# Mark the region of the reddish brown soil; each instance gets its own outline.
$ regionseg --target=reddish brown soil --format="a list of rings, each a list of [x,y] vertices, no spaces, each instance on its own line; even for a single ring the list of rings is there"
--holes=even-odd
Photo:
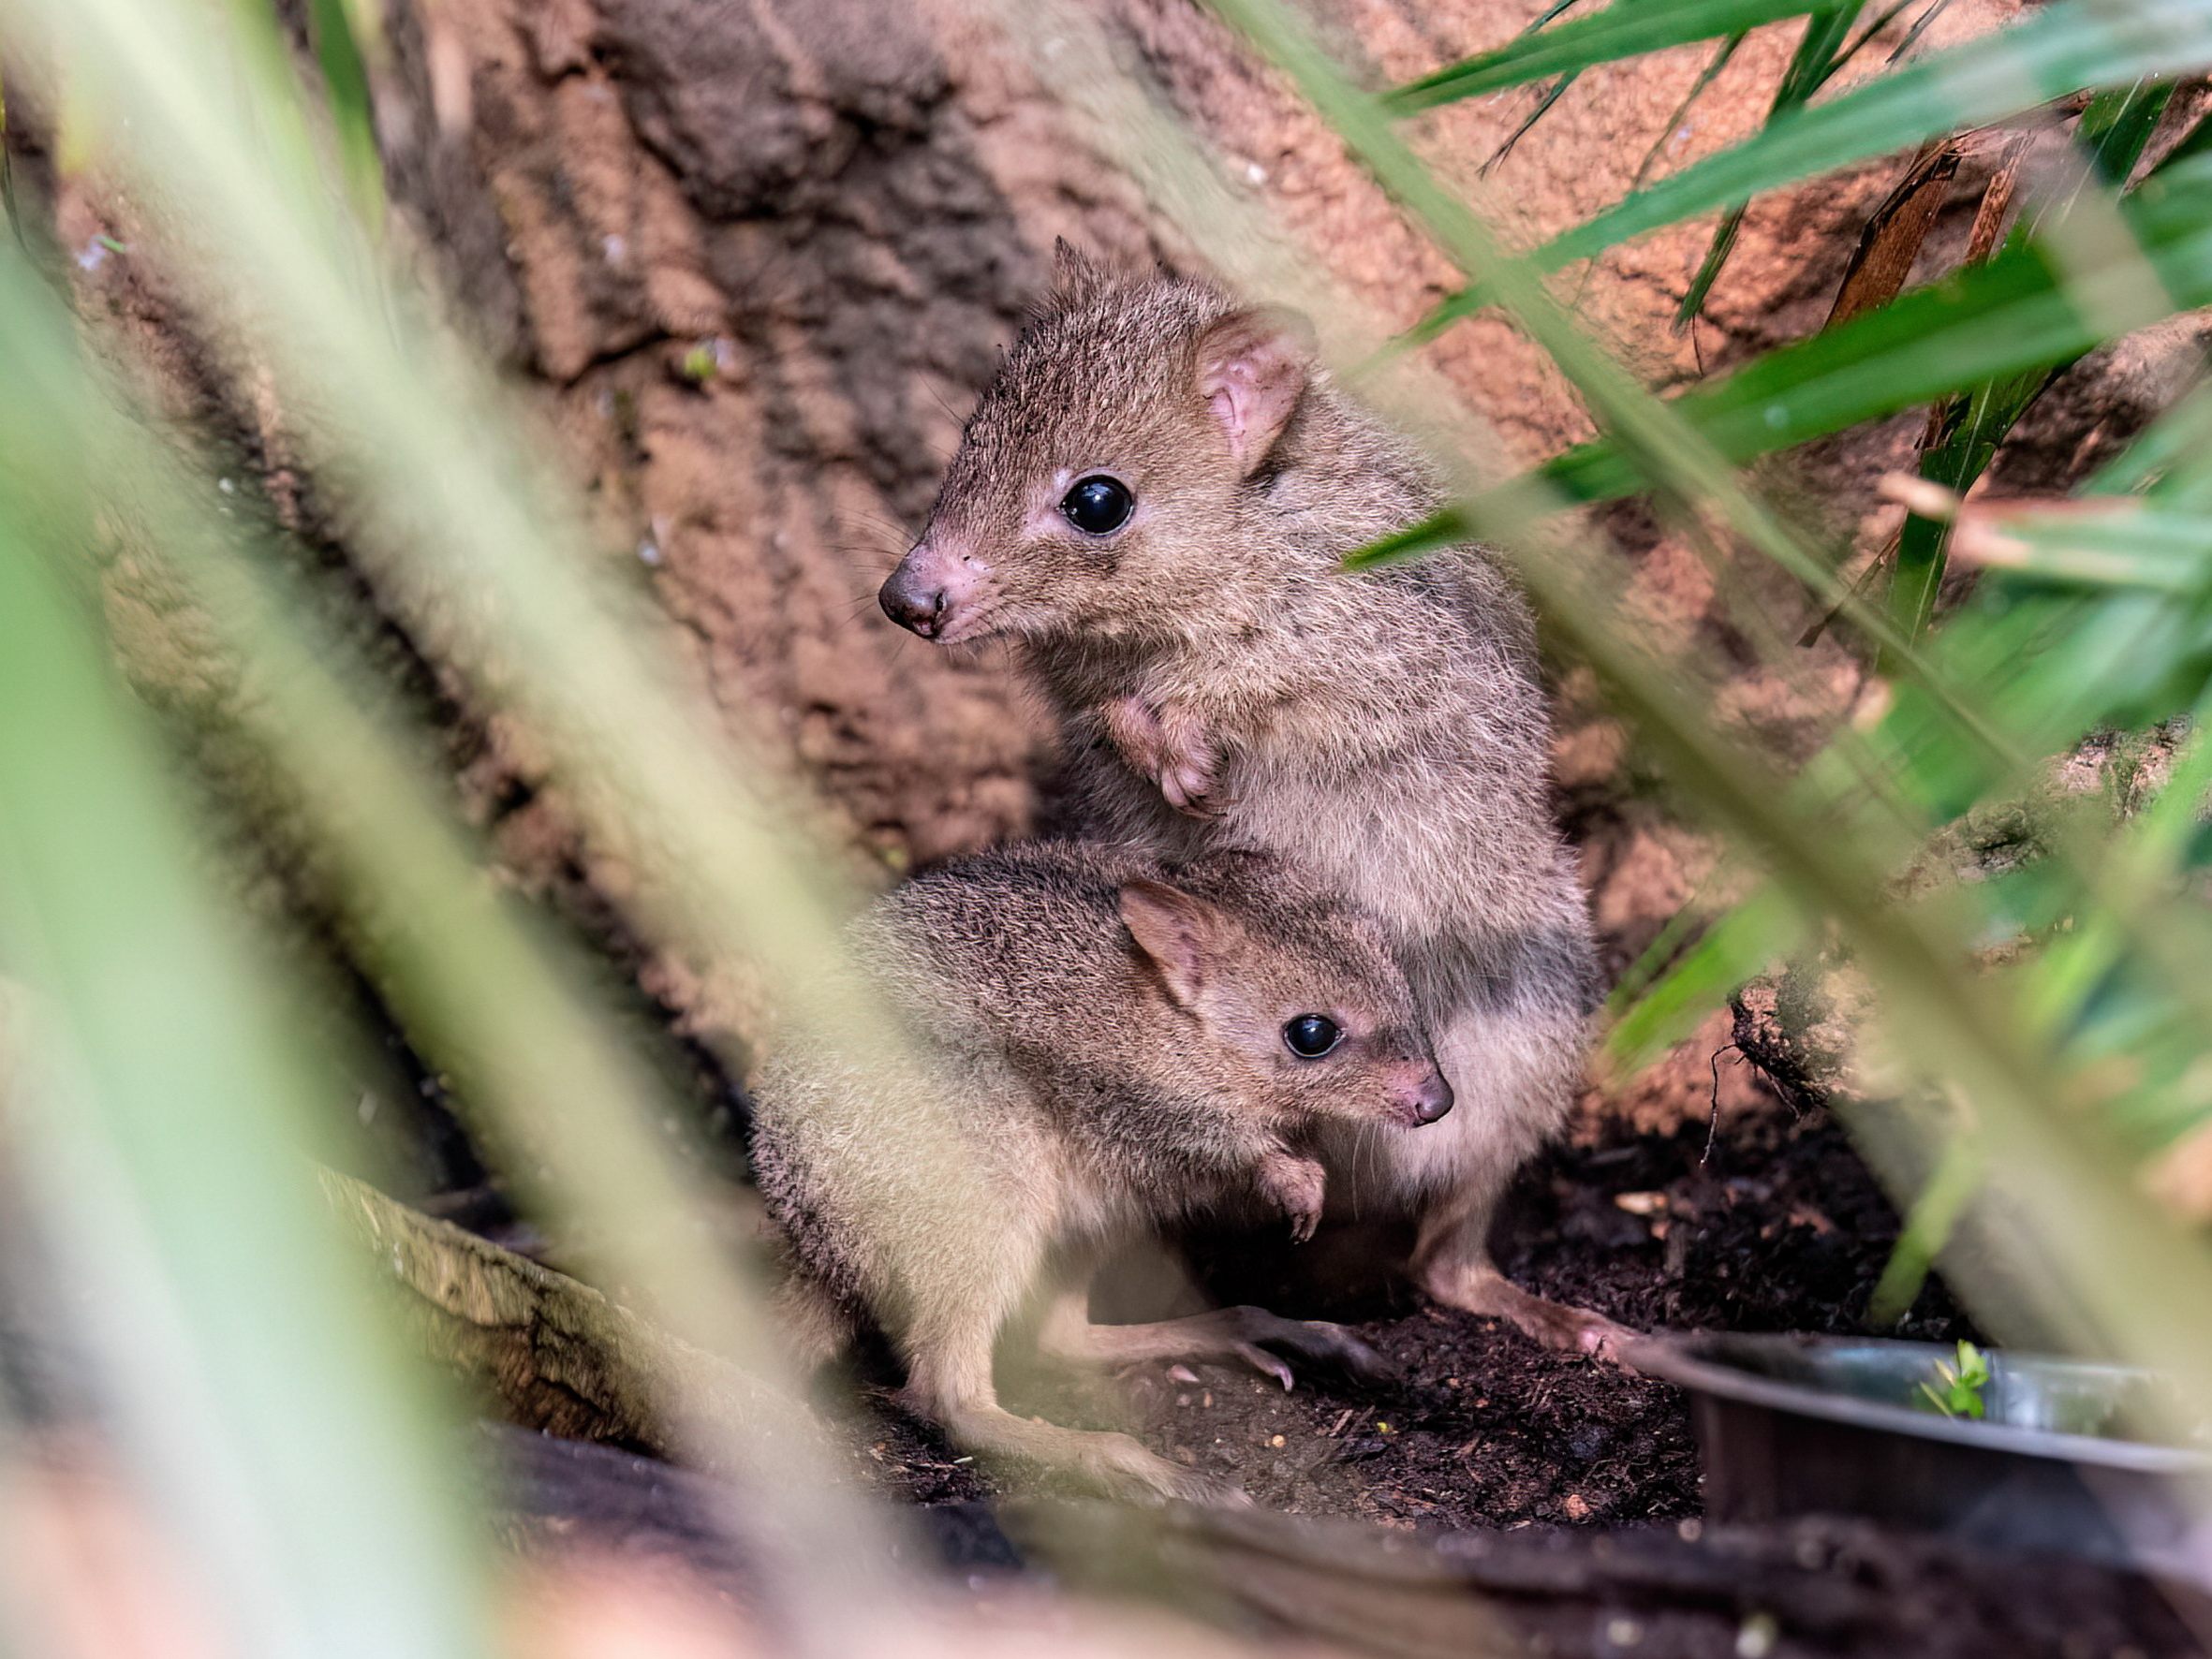
[[[1231,258],[1141,165],[1130,133],[1084,110],[1078,82],[1040,65],[1039,7],[961,0],[887,7],[873,0],[485,0],[466,7],[398,7],[378,125],[406,235],[492,350],[511,366],[570,458],[608,552],[651,580],[671,620],[667,640],[767,763],[819,787],[828,838],[878,875],[1032,828],[1049,748],[1000,653],[934,651],[890,626],[870,595],[924,511],[962,417],[1041,285],[1056,234],[1113,257],[1196,267]],[[1375,329],[1408,324],[1445,289],[1451,275],[1302,103],[1194,0],[1113,0],[1078,7],[1125,85],[1196,139],[1220,189],[1294,270],[1332,283]],[[1533,86],[1439,110],[1408,130],[1516,241],[1555,233],[1620,197],[1656,142],[1660,176],[1756,127],[1798,25],[1759,30],[1685,117],[1669,122],[1707,55],[1692,47],[1585,74],[1486,177],[1482,167],[1544,94]],[[1656,385],[1673,386],[1820,325],[1863,221],[1898,168],[1895,158],[1754,202],[1728,270],[1690,332],[1668,326],[1711,228],[1695,221],[1612,252],[1574,279],[1579,311]],[[1631,507],[1605,521],[1653,639],[1716,678],[1715,708],[1787,753],[1803,753],[1853,691],[1857,670],[1832,639],[1779,670],[1753,664],[1741,624],[1748,607],[1790,636],[1815,608],[1763,565],[1718,577],[1680,540]],[[625,870],[582,841],[510,724],[446,706],[465,797],[525,888],[552,896],[618,950],[650,993],[728,1056],[753,1032],[751,999],[661,954],[627,952]],[[1557,755],[1610,966],[1623,964],[1705,879],[1710,852],[1670,822],[1589,687],[1566,676]],[[57,190],[56,226],[88,314],[112,316],[180,388],[196,383],[199,357],[143,256],[100,254],[104,231],[143,241],[94,175],[55,182],[31,119],[8,125],[22,177]],[[2185,325],[2094,357],[2071,373],[2004,468],[2007,488],[2039,487],[2072,474],[2140,420],[2195,344]],[[1577,400],[1511,326],[1490,316],[1456,329],[1425,354],[1440,389],[1489,422],[1497,466],[1530,462],[1587,430]],[[1357,75],[1382,86],[1507,39],[1541,11],[1541,0],[1332,0],[1307,7]],[[1776,474],[1793,511],[1848,558],[1870,555],[1897,518],[1871,486],[1910,455],[1917,415],[1792,456]],[[280,410],[236,399],[220,414],[280,504],[301,497]],[[1974,206],[1978,162],[1963,167],[1923,265],[1955,257]],[[1957,0],[1929,42],[1958,41],[2010,16],[2018,0]],[[1699,1086],[1694,1054],[1660,1090],[1683,1095]]]
[[[1041,284],[1055,234],[1112,257],[1196,267],[1231,255],[1177,214],[1111,123],[1099,124],[1039,59],[1035,7],[1010,31],[981,0],[884,7],[874,0],[489,0],[464,7],[400,8],[396,74],[379,112],[395,196],[423,253],[571,453],[610,552],[649,574],[673,622],[669,639],[766,760],[820,786],[832,837],[898,868],[1023,831],[1035,824],[1048,749],[1001,656],[934,651],[890,627],[869,598],[924,510],[962,416]],[[1450,275],[1310,113],[1193,0],[1119,0],[1080,7],[1132,85],[1204,145],[1234,203],[1383,328],[1409,323],[1443,290]],[[1412,127],[1427,153],[1520,240],[1557,231],[1620,196],[1655,141],[1660,174],[1749,132],[1761,119],[1795,25],[1760,30],[1683,120],[1668,120],[1706,57],[1694,47],[1585,75],[1485,181],[1477,172],[1542,95],[1532,87],[1452,108]],[[1666,326],[1710,228],[1685,225],[1607,255],[1575,287],[1583,315],[1662,386],[1818,327],[1861,224],[1895,169],[1881,163],[1759,201],[1695,331]],[[1630,511],[1606,525],[1630,568],[1630,595],[1659,639],[1735,683],[1716,705],[1763,737],[1800,750],[1856,683],[1837,644],[1809,652],[1785,675],[1752,667],[1730,607],[1758,606],[1786,634],[1810,613],[1805,594],[1759,568],[1718,580],[1680,540]],[[1607,800],[1577,824],[1610,961],[1623,962],[1703,879],[1707,855],[1623,787],[1620,735],[1571,681],[1558,756],[1571,786]],[[494,722],[459,742],[465,794],[526,886],[556,895],[600,932],[619,933],[624,872],[603,866],[543,789],[527,744]],[[1490,317],[1456,330],[1427,355],[1443,386],[1491,424],[1499,466],[1532,462],[1586,430],[1575,398],[1510,326]],[[1504,40],[1540,11],[1539,0],[1336,0],[1310,8],[1358,74],[1383,85]],[[2025,458],[2015,488],[2060,474],[2131,423],[2190,341],[2168,337],[2086,363]],[[1791,461],[1792,506],[1850,554],[1870,552],[1895,519],[1870,486],[1910,453],[1911,416]],[[652,957],[639,971],[696,1035],[745,1038],[753,1011],[682,964]],[[117,257],[78,275],[89,307],[137,314],[142,262]],[[111,228],[95,189],[67,185],[60,230],[72,250]],[[1946,9],[1936,38],[1961,39],[2015,10],[2015,0],[1963,0]],[[1974,204],[1969,166],[1930,244],[1929,264],[1955,254]],[[269,457],[288,452],[275,430],[250,434]],[[150,350],[175,329],[155,317]]]

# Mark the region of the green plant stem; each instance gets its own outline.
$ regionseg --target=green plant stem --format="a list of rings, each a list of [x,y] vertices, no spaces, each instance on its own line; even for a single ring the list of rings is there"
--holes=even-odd
[[[1869,1327],[1880,1330],[1894,1329],[1917,1299],[1937,1258],[1946,1246],[1967,1207],[1982,1185],[1983,1164],[1969,1135],[1956,1133],[1943,1148],[1919,1196],[1915,1199],[1869,1299],[1866,1320]]]
[[[69,1307],[111,1386],[122,1442],[142,1461],[243,1652],[479,1655],[492,1646],[479,1550],[447,1481],[422,1378],[397,1363],[398,1344],[363,1314],[364,1273],[314,1202],[300,1161],[309,1103],[327,1097],[294,1042],[266,973],[209,900],[154,746],[58,570],[76,556],[67,507],[27,520],[22,497],[0,492],[0,921],[7,961],[43,992],[66,1051],[43,1054],[59,1081],[23,1103],[17,1146],[34,1177],[37,1224],[69,1276]]]
[[[1740,32],[1730,36],[1722,41],[1670,114],[1656,139],[1641,161],[1631,180],[1631,191],[1643,188],[1664,149],[1696,103],[1725,68],[1748,37]]]
[[[2009,119],[2086,89],[2129,85],[2144,78],[2186,76],[2212,64],[2212,0],[2060,0],[2019,22],[1874,78],[1820,105],[1805,105],[1774,121],[1749,139],[1682,169],[1527,253],[1526,261],[1541,274],[1556,271],[1653,231],[1811,176],[1916,146],[1933,137]],[[1494,288],[1479,283],[1444,301],[1418,329],[1429,331],[1504,300]]]
[[[1895,651],[1908,671],[1924,679],[1924,668],[1881,615],[1862,602],[1828,565],[1747,492],[1709,445],[1581,333],[1526,264],[1508,258],[1482,220],[1438,184],[1405,143],[1378,100],[1357,90],[1276,0],[1210,0],[1216,9],[1271,57],[1327,118],[1357,157],[1465,274],[1485,276],[1514,318],[1562,369],[1623,450],[1686,504],[1707,504],[1734,533],[1836,605],[1876,641]],[[1986,742],[2002,745],[1972,712],[1937,687],[1932,691],[1958,721]],[[1508,540],[1536,504],[1526,501],[1506,506],[1492,531]]]
[[[1864,7],[1864,0],[1849,0],[1832,9],[1811,14],[1789,66],[1771,102],[1767,123],[1806,103],[1845,61],[1845,41]],[[1711,241],[1703,259],[1676,310],[1676,327],[1687,328],[1702,308],[1735,244],[1747,208],[1745,201],[1730,206]]]
[[[1836,65],[1838,69],[1847,66],[1876,37],[1918,0],[1894,0],[1836,55]]]
[[[1838,0],[1620,0],[1601,12],[1552,30],[1542,27],[1566,8],[1556,4],[1507,46],[1447,67],[1385,95],[1382,100],[1391,114],[1405,115],[1495,91],[1708,38],[1742,34],[1752,28],[1823,9]]]

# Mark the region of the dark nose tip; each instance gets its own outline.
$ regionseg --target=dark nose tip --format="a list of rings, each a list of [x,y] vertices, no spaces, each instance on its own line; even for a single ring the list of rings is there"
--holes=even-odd
[[[1454,1103],[1453,1092],[1440,1072],[1432,1071],[1419,1086],[1413,1096],[1413,1105],[1416,1120],[1422,1124],[1433,1123],[1449,1113]]]
[[[882,609],[892,622],[926,639],[934,637],[941,627],[949,598],[943,586],[919,577],[904,564],[881,586],[878,596]]]

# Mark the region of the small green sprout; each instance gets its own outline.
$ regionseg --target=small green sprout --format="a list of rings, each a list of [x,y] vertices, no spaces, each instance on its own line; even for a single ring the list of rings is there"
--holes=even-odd
[[[703,341],[690,348],[682,360],[681,372],[685,379],[696,385],[703,385],[714,378],[718,367],[718,355],[714,341]]]
[[[1962,1340],[1957,1344],[1956,1366],[1938,1359],[1934,1366],[1942,1388],[1924,1382],[1919,1389],[1935,1410],[1947,1417],[1983,1418],[1985,1407],[1982,1393],[1990,1379],[1989,1358],[1970,1343]]]

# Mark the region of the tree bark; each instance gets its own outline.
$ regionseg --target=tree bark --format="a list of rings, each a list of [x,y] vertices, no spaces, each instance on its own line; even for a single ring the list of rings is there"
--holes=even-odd
[[[691,1406],[727,1415],[731,1428],[757,1434],[805,1421],[793,1404],[719,1358],[686,1344],[589,1286],[447,1223],[428,1217],[348,1177],[324,1170],[320,1177],[329,1202],[404,1295],[403,1314],[422,1349],[441,1367],[490,1394],[514,1422],[562,1437],[615,1444],[673,1457],[666,1407],[679,1389]]]

